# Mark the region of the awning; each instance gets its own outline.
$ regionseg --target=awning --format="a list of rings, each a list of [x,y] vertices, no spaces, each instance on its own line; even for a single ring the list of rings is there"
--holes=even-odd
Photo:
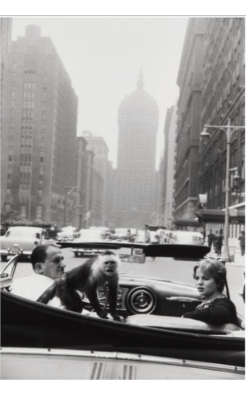
[[[200,227],[201,227],[201,223],[198,220],[198,218],[193,220],[185,219],[177,219],[173,221],[175,225],[175,226],[179,227],[183,226]]]
[[[195,212],[195,213],[199,219],[201,221],[205,223],[224,223],[225,219],[225,211],[212,209],[200,209]],[[229,210],[229,222],[232,223],[245,223],[245,211],[238,211],[234,209],[233,210]]]

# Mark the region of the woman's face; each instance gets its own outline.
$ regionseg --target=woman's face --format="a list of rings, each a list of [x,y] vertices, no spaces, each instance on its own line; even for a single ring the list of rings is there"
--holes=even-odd
[[[202,298],[211,299],[217,294],[218,290],[214,278],[210,277],[209,275],[204,273],[204,269],[202,269],[198,267],[196,271],[195,280],[196,280],[196,284],[198,291],[202,297]]]

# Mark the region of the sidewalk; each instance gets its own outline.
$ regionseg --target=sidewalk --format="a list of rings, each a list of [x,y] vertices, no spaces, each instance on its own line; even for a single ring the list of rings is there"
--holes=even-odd
[[[235,253],[234,257],[234,261],[226,263],[227,265],[238,266],[245,267],[245,256],[241,256],[241,254],[239,253]]]
[[[245,256],[241,256],[241,252],[240,251],[236,249],[233,255],[231,255],[231,260],[230,262],[226,262],[226,266],[234,266],[245,267]],[[216,259],[217,255],[213,250],[207,255]],[[222,251],[222,255],[223,257],[223,253]],[[230,249],[233,250],[233,248]]]

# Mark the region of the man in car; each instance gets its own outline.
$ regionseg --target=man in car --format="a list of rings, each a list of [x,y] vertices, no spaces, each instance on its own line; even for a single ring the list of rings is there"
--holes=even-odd
[[[64,257],[63,256],[60,249],[54,244],[41,244],[34,249],[31,256],[31,261],[33,269],[33,274],[30,276],[25,276],[17,279],[13,281],[12,290],[11,290],[13,294],[32,300],[36,301],[47,288],[53,284],[54,280],[61,278],[63,275],[65,266],[63,262]],[[60,300],[56,297],[48,303],[56,308],[61,306]]]

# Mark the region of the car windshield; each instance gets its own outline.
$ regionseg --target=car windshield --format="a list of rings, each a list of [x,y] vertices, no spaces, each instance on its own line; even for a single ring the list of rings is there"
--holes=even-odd
[[[31,229],[27,227],[25,228],[15,228],[9,229],[6,233],[6,237],[24,237],[22,238],[31,237],[37,237],[37,234],[39,238],[40,238],[39,234],[38,234],[36,229]]]

